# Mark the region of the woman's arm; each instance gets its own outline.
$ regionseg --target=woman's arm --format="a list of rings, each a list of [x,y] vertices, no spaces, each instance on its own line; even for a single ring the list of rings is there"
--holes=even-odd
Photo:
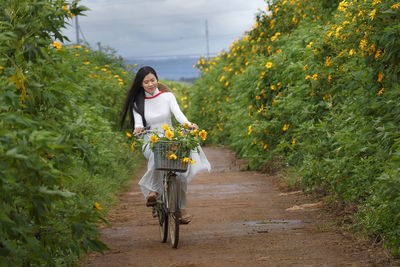
[[[144,127],[142,117],[140,114],[133,109],[132,108],[132,113],[133,111],[135,126],[134,124],[135,130],[134,128],[134,133],[140,133],[143,129]]]
[[[178,122],[181,124],[189,123],[189,125],[194,126],[198,126],[195,124],[191,124],[181,110],[179,106],[173,93],[167,93],[171,112],[172,112]]]

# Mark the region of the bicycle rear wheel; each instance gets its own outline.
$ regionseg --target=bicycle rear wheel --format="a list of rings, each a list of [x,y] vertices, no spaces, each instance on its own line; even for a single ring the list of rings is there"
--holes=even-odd
[[[166,210],[165,205],[164,203],[161,203],[157,213],[159,222],[159,230],[161,242],[164,243],[167,241],[168,233],[168,214]]]
[[[179,201],[179,184],[176,180],[176,176],[172,176],[168,183],[168,201],[169,205],[168,210],[168,225],[170,237],[171,246],[174,248],[177,248],[179,240],[179,220],[180,216]]]

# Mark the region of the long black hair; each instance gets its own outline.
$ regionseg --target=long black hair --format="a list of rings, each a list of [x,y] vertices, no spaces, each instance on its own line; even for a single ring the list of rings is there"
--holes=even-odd
[[[151,72],[158,80],[158,76],[153,68],[148,66],[143,66],[145,67],[140,68],[136,74],[133,84],[128,92],[126,97],[125,102],[121,115],[121,119],[120,123],[122,129],[123,126],[128,112],[130,120],[130,125],[133,130],[135,124],[132,109],[133,109],[140,114],[143,120],[143,125],[146,126],[146,121],[144,117],[144,108],[145,92],[143,86],[142,86],[144,78]]]

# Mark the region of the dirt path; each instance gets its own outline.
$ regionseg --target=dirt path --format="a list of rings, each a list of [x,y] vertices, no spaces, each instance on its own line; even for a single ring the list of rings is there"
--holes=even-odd
[[[205,152],[214,169],[212,173],[198,175],[188,187],[188,211],[195,216],[189,225],[181,226],[181,235],[178,249],[172,249],[169,243],[160,243],[157,222],[151,215],[151,209],[145,207],[143,197],[135,180],[129,192],[121,193],[120,202],[109,217],[111,227],[101,229],[101,239],[112,249],[103,255],[91,254],[87,258],[84,266],[240,266],[395,266],[388,263],[382,250],[369,247],[370,243],[358,241],[329,227],[320,203],[305,196],[299,192],[283,193],[276,188],[276,178],[256,172],[240,172],[234,165],[235,159],[228,150],[220,148],[204,148]]]

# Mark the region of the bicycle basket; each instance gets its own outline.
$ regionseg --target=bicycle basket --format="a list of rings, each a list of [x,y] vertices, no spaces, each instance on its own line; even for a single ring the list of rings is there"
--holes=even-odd
[[[184,163],[181,159],[188,156],[189,152],[182,149],[180,142],[168,141],[160,141],[155,144],[154,153],[155,170],[162,170],[180,172],[186,172],[188,165],[188,163]],[[177,159],[169,159],[172,154],[176,155]]]

